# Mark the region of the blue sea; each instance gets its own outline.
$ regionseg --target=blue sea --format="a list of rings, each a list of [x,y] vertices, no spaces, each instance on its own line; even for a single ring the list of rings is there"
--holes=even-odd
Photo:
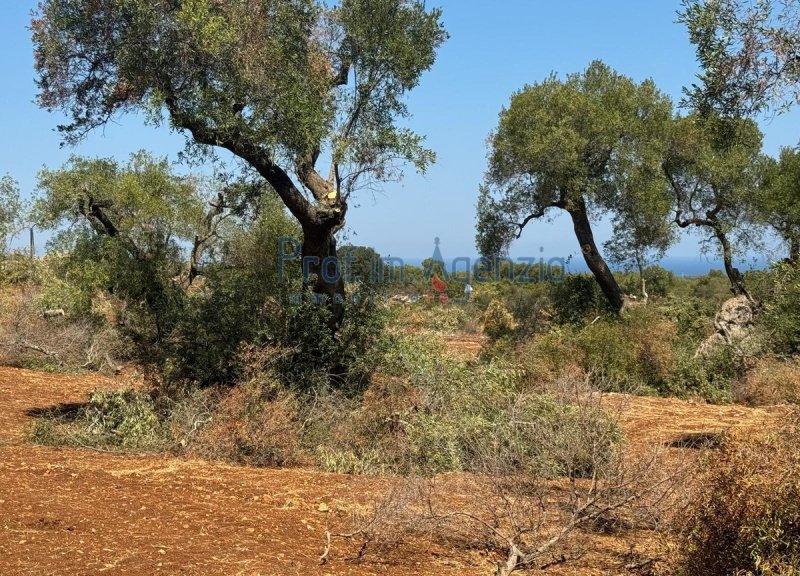
[[[724,270],[723,261],[719,259],[699,255],[682,257],[678,256],[666,257],[655,263],[679,276],[691,277],[707,275],[711,270]],[[770,262],[765,256],[752,256],[751,257],[735,260],[734,264],[742,271],[764,269],[768,267]],[[574,257],[566,263],[566,269],[571,273],[580,273],[589,271],[583,259]],[[426,258],[413,257],[402,259],[405,264],[420,267]],[[463,261],[458,263],[457,269],[463,271],[464,265]],[[448,269],[452,267],[452,262],[445,261]],[[472,261],[477,261],[479,257],[475,257]]]

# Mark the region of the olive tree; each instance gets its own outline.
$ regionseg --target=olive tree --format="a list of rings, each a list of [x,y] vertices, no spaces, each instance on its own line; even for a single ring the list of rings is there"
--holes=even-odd
[[[755,236],[747,234],[752,223],[750,206],[762,179],[763,157],[761,153],[762,135],[757,125],[751,120],[693,114],[676,120],[673,128],[670,147],[663,164],[664,173],[670,183],[674,197],[674,223],[682,229],[693,228],[706,235],[706,240],[716,244],[716,250],[723,259],[725,269],[734,295],[748,295],[741,272],[734,266],[733,259],[737,252],[749,244],[757,243]]]
[[[784,109],[800,101],[800,0],[684,0],[679,19],[687,26],[691,41],[696,47],[698,59],[702,69],[698,83],[686,91],[689,104],[701,114],[716,113],[728,116],[747,116],[773,108]]]
[[[56,232],[50,243],[50,250],[58,256],[61,275],[73,285],[81,296],[75,307],[81,313],[90,313],[92,296],[98,291],[113,295],[124,304],[120,324],[134,343],[142,360],[157,361],[174,326],[180,320],[185,297],[183,288],[177,280],[187,268],[186,246],[190,244],[199,223],[203,220],[204,200],[196,180],[173,175],[166,160],[158,160],[145,153],[136,153],[124,166],[112,159],[93,159],[74,157],[59,169],[45,169],[40,172],[33,216],[38,227]]]
[[[754,196],[756,218],[773,229],[787,246],[788,250],[787,261],[795,266],[800,265],[800,149],[786,147],[781,149],[778,160],[769,159],[763,184]]]
[[[258,173],[300,223],[303,232],[302,253],[310,286],[332,304],[334,329],[343,317],[344,282],[336,271],[336,233],[344,227],[350,194],[362,187],[400,177],[403,163],[409,162],[422,171],[433,161],[433,153],[424,147],[422,137],[397,125],[397,120],[409,115],[403,96],[417,85],[423,72],[433,65],[437,48],[447,38],[440,20],[441,12],[417,0],[343,0],[331,8],[320,0],[185,0],[43,0],[32,21],[40,106],[65,112],[70,122],[60,128],[68,142],[74,142],[126,111],[144,111],[153,122],[167,120],[172,128],[187,135],[190,150],[220,148],[228,151]]]
[[[20,199],[18,183],[9,175],[5,175],[0,180],[0,257],[3,256],[8,248],[8,243],[11,236],[17,231],[21,224],[23,217],[23,206]]]
[[[562,210],[570,216],[583,257],[613,309],[620,311],[623,305],[622,293],[594,239],[591,217],[606,214],[613,215],[615,239],[622,238],[624,232],[639,233],[634,243],[641,248],[644,244],[661,245],[662,238],[647,238],[642,231],[649,226],[654,230],[669,230],[662,224],[669,214],[670,202],[665,202],[667,184],[660,168],[672,115],[672,103],[649,80],[638,84],[600,62],[593,62],[584,73],[570,75],[563,81],[553,76],[543,82],[526,87],[513,96],[509,107],[501,112],[499,125],[491,138],[488,169],[478,202],[478,248],[486,258],[502,253],[530,222],[548,216],[552,210]]]

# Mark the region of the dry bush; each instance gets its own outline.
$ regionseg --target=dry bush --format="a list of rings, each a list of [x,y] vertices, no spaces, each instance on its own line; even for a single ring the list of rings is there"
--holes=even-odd
[[[681,486],[687,469],[672,461],[669,467],[663,464],[663,450],[643,451],[623,458],[620,451],[609,451],[609,440],[618,441],[598,433],[591,416],[598,408],[598,398],[591,394],[574,397],[576,411],[585,416],[584,425],[555,430],[552,422],[521,421],[519,413],[507,412],[507,430],[498,428],[484,444],[485,449],[474,455],[481,460],[481,475],[458,474],[439,477],[406,479],[404,491],[394,486],[387,499],[399,505],[375,504],[369,514],[356,516],[337,532],[328,531],[322,560],[327,562],[332,538],[348,540],[352,551],[357,545],[359,560],[373,555],[383,562],[388,561],[387,545],[401,540],[446,543],[449,549],[466,550],[485,549],[499,559],[495,575],[506,576],[518,571],[539,569],[576,560],[588,550],[592,531],[658,530],[662,525],[675,490]],[[525,429],[540,440],[540,450],[553,449],[559,462],[579,464],[561,466],[555,479],[551,470],[530,463],[522,464],[520,458],[536,461],[540,456],[526,453],[527,442],[519,443],[508,435],[508,427]],[[644,562],[651,565],[657,559],[649,558]]]
[[[501,299],[494,299],[490,303],[483,315],[483,319],[484,332],[490,340],[501,340],[499,339],[510,337],[517,328],[517,323],[512,315]]]
[[[569,331],[556,330],[537,337],[520,345],[515,354],[517,362],[524,373],[527,389],[537,390],[561,378],[580,380],[584,374],[584,353],[571,336]]]
[[[121,350],[120,340],[113,326],[101,323],[94,317],[71,317],[61,309],[48,311],[41,300],[39,288],[31,285],[6,288],[0,301],[0,364],[30,368],[72,370],[86,369],[101,370],[113,373],[119,370],[114,358]]]
[[[197,409],[188,411],[190,421],[193,417],[197,423],[197,432],[189,450],[200,456],[231,461],[254,466],[285,466],[303,461],[299,441],[302,425],[299,415],[299,401],[297,395],[283,387],[272,370],[279,357],[279,351],[254,347],[244,347],[241,353],[242,361],[245,367],[244,382],[233,388],[211,407],[207,419],[203,415],[191,416]]]
[[[424,505],[428,498],[433,484],[430,479],[408,478],[393,478],[384,490],[383,496],[368,503],[351,503],[345,508],[336,507],[330,511],[324,537],[324,544],[319,564],[325,565],[336,556],[359,562],[372,560],[382,563],[408,559],[409,548],[414,549],[414,545],[408,541],[421,535],[430,536],[436,527]]]
[[[529,386],[533,389],[544,386],[561,378],[580,378],[588,373],[601,389],[638,393],[672,393],[670,385],[676,359],[675,353],[678,337],[677,323],[663,317],[657,310],[641,306],[627,312],[622,319],[604,317],[584,326],[563,326],[535,338],[518,346],[515,355],[518,362],[524,369]]]
[[[678,335],[678,327],[676,322],[661,317],[647,309],[640,309],[631,315],[642,315],[637,319],[629,318],[628,334],[635,347],[637,357],[641,365],[641,370],[649,376],[649,382],[663,382],[669,379],[675,359],[674,350]]]
[[[784,359],[765,357],[756,360],[754,366],[734,386],[734,401],[756,406],[763,405],[772,405],[786,403],[800,403],[800,361],[796,359]]]
[[[332,395],[319,398],[305,410],[304,419],[307,424],[304,441],[309,450],[314,452],[321,468],[331,472],[353,474],[375,474],[406,468],[407,442],[404,428],[406,423],[419,409],[422,403],[421,392],[400,378],[378,375],[359,402]]]
[[[800,572],[800,448],[800,413],[796,412],[788,418],[784,427],[756,437],[729,437],[719,451],[712,454],[699,477],[698,488],[692,496],[690,505],[677,525],[682,535],[681,555],[676,573],[682,576],[728,576],[732,575],[797,576]]]
[[[544,469],[525,467],[521,473],[512,473],[508,464],[520,457],[512,442],[501,442],[493,453],[485,456],[485,487],[468,492],[460,506],[454,507],[443,497],[440,504],[430,503],[431,515],[438,520],[443,533],[455,534],[468,545],[483,545],[501,556],[496,571],[497,576],[506,576],[521,570],[541,570],[556,564],[568,563],[581,557],[591,545],[588,534],[594,531],[638,530],[658,530],[665,518],[671,495],[681,485],[686,473],[685,466],[664,466],[665,455],[660,448],[624,456],[613,426],[605,432],[596,425],[599,396],[575,396],[572,402],[578,416],[578,425],[559,431],[565,437],[554,443],[550,441],[554,435],[546,426],[530,431],[553,452],[552,459],[566,464],[559,467],[557,480]]]

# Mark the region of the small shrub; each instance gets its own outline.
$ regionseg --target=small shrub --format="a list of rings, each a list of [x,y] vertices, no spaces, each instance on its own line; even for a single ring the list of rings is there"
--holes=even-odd
[[[544,282],[524,285],[510,284],[503,293],[503,300],[507,308],[512,315],[517,325],[517,332],[523,336],[546,331],[550,327],[552,314],[551,313],[552,305],[549,295],[550,286]]]
[[[155,444],[160,436],[160,421],[152,397],[145,392],[133,390],[115,391],[99,391],[93,392],[80,417],[85,424],[84,432],[87,436],[96,438],[94,444],[105,444],[127,448],[145,447]]]
[[[550,294],[557,322],[563,324],[571,324],[580,323],[590,316],[596,317],[608,311],[608,304],[595,279],[590,275],[567,275],[562,282],[552,284]]]
[[[231,389],[218,405],[209,424],[202,428],[190,451],[204,457],[224,460],[252,466],[282,466],[299,463],[302,459],[299,444],[298,402],[295,395],[276,386],[265,386],[260,383],[253,382]]]
[[[489,305],[483,316],[484,331],[491,340],[498,340],[510,337],[518,326],[512,315],[501,300],[493,300]]]
[[[669,379],[664,385],[663,392],[672,396],[685,397],[689,396],[699,397],[715,403],[723,403],[731,401],[732,386],[734,381],[743,370],[742,364],[743,358],[733,346],[726,345],[719,347],[707,356],[696,356],[692,350],[684,350],[677,354],[675,365]]]
[[[643,271],[643,275],[648,296],[662,298],[666,296],[674,286],[675,282],[675,277],[673,272],[669,271],[657,265],[647,267]],[[624,275],[620,283],[623,291],[629,294],[641,295],[642,283],[641,284],[642,277],[637,273],[629,273]]]
[[[756,406],[789,403],[800,403],[800,362],[796,359],[785,360],[767,357],[756,360],[755,364],[734,386],[734,401]]]
[[[298,304],[287,304],[277,313],[278,317],[258,338],[266,347],[281,350],[274,370],[285,386],[301,393],[324,392],[327,388],[339,390],[354,396],[362,393],[369,382],[373,369],[373,348],[378,345],[386,322],[387,312],[373,295],[364,288],[349,295],[345,320],[341,328],[334,334],[328,327],[329,311],[326,306],[309,301]]]
[[[526,390],[541,390],[546,389],[548,383],[552,382],[563,376],[580,378],[584,374],[585,358],[585,352],[577,343],[574,334],[574,330],[568,327],[560,327],[538,336],[520,346],[516,352],[516,361],[524,372],[526,384]]]
[[[597,381],[618,390],[637,393],[659,392],[663,393],[671,372],[674,360],[674,348],[677,330],[675,324],[664,317],[654,308],[643,306],[630,310],[623,318],[605,317],[575,333],[576,343],[582,351],[583,371],[594,375]]]
[[[54,445],[71,445],[113,448],[124,450],[147,450],[164,448],[164,430],[153,398],[150,394],[138,390],[129,389],[121,391],[109,390],[99,390],[92,393],[87,403],[73,411],[66,413],[55,411],[36,420],[31,431],[31,440],[41,444]]]
[[[615,389],[632,392],[636,392],[641,386],[641,366],[637,353],[637,342],[633,341],[626,332],[623,322],[612,318],[601,320],[585,328],[576,334],[577,343],[584,353],[584,370],[596,374],[599,379],[611,384]]]
[[[800,299],[800,268],[787,264],[782,264],[775,267],[772,276],[772,283],[764,297],[764,309],[761,322],[769,334],[772,348],[777,353],[790,355],[800,353],[800,307],[798,303]]]
[[[381,381],[369,389],[362,402],[336,424],[330,425],[318,451],[318,459],[325,468],[340,471],[365,470],[427,475],[459,470],[483,473],[511,474],[534,471],[547,477],[583,473],[602,460],[599,453],[613,458],[613,446],[619,439],[619,430],[598,410],[586,410],[551,397],[524,391],[523,372],[502,359],[481,363],[462,363],[446,357],[435,339],[423,337],[399,337],[387,350],[381,365]],[[591,458],[584,455],[593,450]]]
[[[596,406],[569,404],[547,395],[519,394],[512,398],[510,403],[497,418],[493,426],[472,439],[471,448],[474,452],[470,459],[472,471],[503,475],[525,473],[544,478],[571,477],[589,477],[594,473],[602,476],[605,468],[615,459],[622,441],[621,431],[613,420]]]
[[[688,347],[696,349],[702,341],[714,332],[714,318],[718,310],[718,306],[712,302],[692,296],[683,297],[670,295],[663,303],[661,309],[664,316],[673,320],[676,324],[678,338]]]

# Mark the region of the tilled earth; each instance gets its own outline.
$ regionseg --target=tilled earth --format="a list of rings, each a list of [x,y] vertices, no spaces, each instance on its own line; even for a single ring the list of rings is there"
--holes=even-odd
[[[398,542],[381,559],[353,562],[351,545],[334,546],[328,564],[319,565],[327,525],[381,497],[388,485],[387,479],[327,474],[309,469],[253,469],[164,456],[124,456],[90,450],[42,448],[25,443],[25,431],[35,410],[58,404],[84,401],[92,389],[122,384],[93,376],[63,376],[0,367],[0,575],[85,575],[92,574],[137,575],[160,574],[212,575],[376,574],[399,575],[490,575],[498,558],[481,550],[467,550],[442,542]],[[782,407],[759,409],[711,406],[668,399],[613,396],[604,399],[616,408],[622,406],[621,423],[632,440],[680,444],[688,438],[706,438],[735,426],[764,427],[787,411]],[[629,574],[624,567],[629,541],[618,536],[596,535],[591,551],[576,566],[553,569],[555,574]],[[452,475],[453,486],[469,485],[469,477]]]

